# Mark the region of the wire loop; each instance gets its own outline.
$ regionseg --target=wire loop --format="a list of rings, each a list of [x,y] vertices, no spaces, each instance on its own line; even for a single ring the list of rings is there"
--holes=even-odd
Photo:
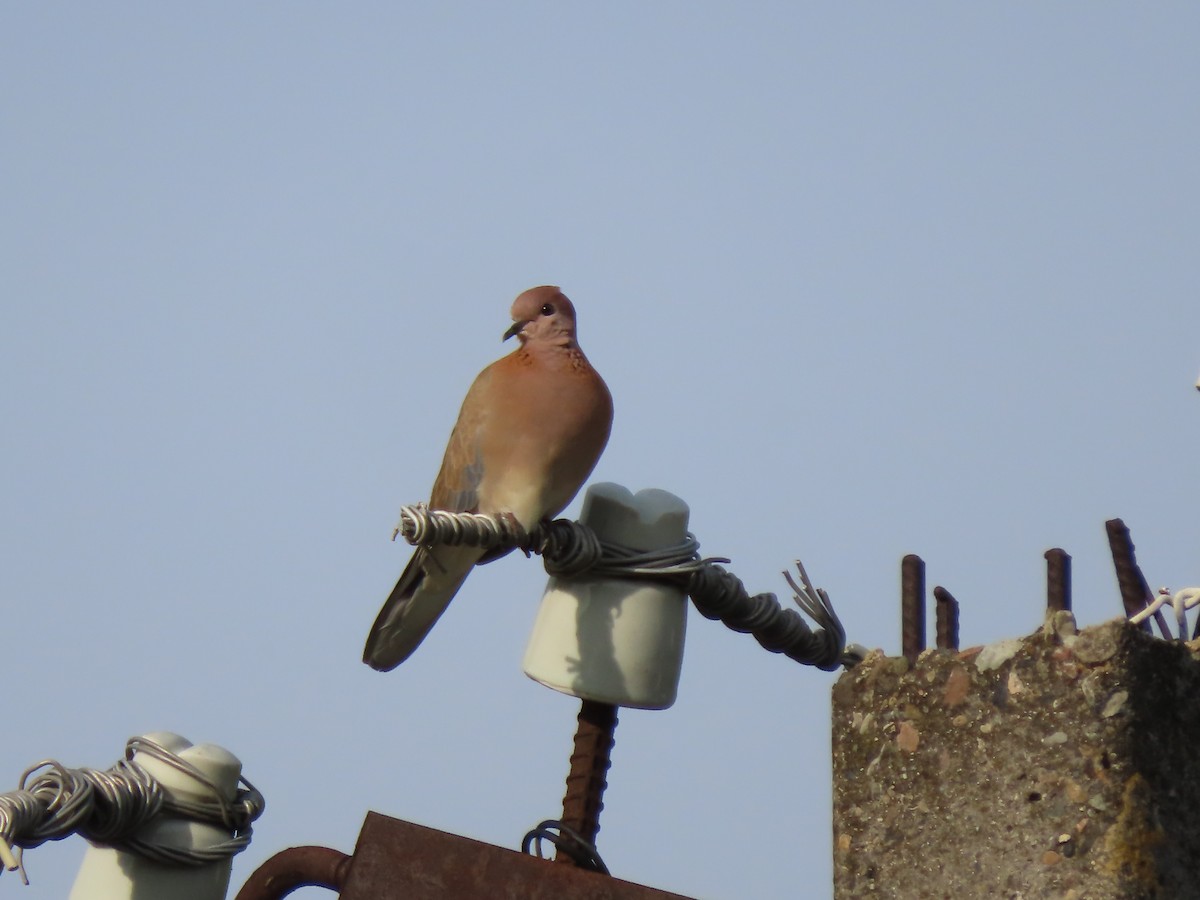
[[[577,867],[607,875],[611,874],[593,843],[586,840],[578,833],[558,820],[544,820],[524,836],[521,849],[523,853],[543,858],[542,841],[547,841],[555,846],[556,850],[570,857]]]

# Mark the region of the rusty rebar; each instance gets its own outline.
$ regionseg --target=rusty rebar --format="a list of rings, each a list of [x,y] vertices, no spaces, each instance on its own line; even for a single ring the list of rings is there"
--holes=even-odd
[[[1136,561],[1135,551],[1129,530],[1120,518],[1107,520],[1105,525],[1126,617],[1130,617],[1142,611],[1153,599],[1147,582]],[[1147,631],[1151,630],[1148,619],[1140,626]]]
[[[1047,562],[1047,612],[1070,611],[1072,607],[1071,586],[1071,556],[1062,548],[1053,548],[1046,551],[1044,555]]]
[[[948,590],[939,585],[934,587],[933,594],[936,602],[935,609],[935,623],[936,645],[937,649],[952,650],[959,650],[959,603]]]
[[[611,751],[615,742],[615,730],[617,723],[617,709],[615,705],[584,699],[581,704],[563,803],[562,823],[594,847],[599,828],[599,816],[603,806],[603,794],[607,785],[606,776],[611,763]],[[570,854],[561,851],[556,854],[556,862],[576,864]]]
[[[925,648],[926,615],[925,610],[925,566],[920,557],[914,554],[908,554],[902,558],[902,582],[901,586],[902,598],[901,623],[902,655],[914,664],[918,656]]]
[[[300,846],[283,850],[268,859],[252,873],[237,894],[235,900],[278,900],[303,887],[313,886],[341,892],[353,858],[334,849],[318,846]]]

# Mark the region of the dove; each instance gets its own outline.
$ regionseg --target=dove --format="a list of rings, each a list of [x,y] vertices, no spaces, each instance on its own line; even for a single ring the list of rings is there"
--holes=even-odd
[[[527,530],[559,513],[571,501],[594,468],[607,443],[614,413],[610,391],[578,345],[575,307],[557,286],[538,286],[519,294],[511,308],[512,324],[502,339],[518,338],[518,348],[488,366],[476,377],[462,404],[428,503],[431,509],[511,515]],[[502,556],[506,551],[488,553],[472,546],[418,547],[379,613],[367,639],[363,662],[380,672],[393,670],[413,653],[447,607],[475,565]]]

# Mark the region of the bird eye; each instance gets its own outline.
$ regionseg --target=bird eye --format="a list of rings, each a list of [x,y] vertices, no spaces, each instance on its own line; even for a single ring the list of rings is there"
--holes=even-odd
[[[555,311],[553,306],[548,303],[542,306],[540,310],[541,315],[546,316],[552,315]]]

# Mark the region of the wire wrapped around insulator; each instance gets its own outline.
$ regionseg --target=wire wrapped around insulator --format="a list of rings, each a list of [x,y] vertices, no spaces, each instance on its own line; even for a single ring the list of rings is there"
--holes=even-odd
[[[519,548],[527,554],[542,554],[547,573],[560,577],[659,578],[682,584],[700,613],[707,618],[721,621],[733,630],[752,634],[764,649],[784,655],[797,662],[830,671],[842,666],[851,667],[863,658],[861,648],[846,646],[846,634],[826,592],[813,587],[801,563],[796,563],[803,585],[797,584],[790,574],[784,572],[801,612],[782,607],[774,593],[749,595],[740,579],[717,564],[730,562],[723,558],[699,558],[699,543],[691,533],[680,545],[650,552],[601,542],[589,527],[564,519],[541,523],[527,533],[512,516],[446,512],[418,504],[401,507],[401,520],[392,536],[401,535],[411,544],[430,546],[441,543],[463,544],[491,549]],[[820,628],[814,632],[800,613],[809,616]]]

